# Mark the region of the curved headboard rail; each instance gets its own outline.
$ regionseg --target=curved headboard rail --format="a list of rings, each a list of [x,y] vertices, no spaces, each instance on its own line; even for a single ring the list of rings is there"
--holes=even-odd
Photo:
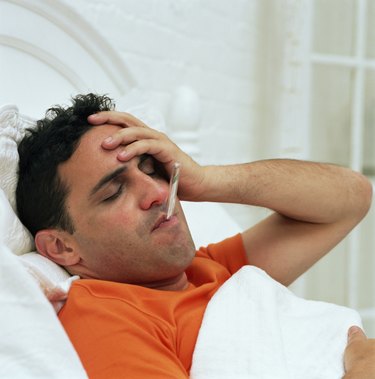
[[[0,80],[2,87],[0,94],[0,104],[5,102],[17,104],[22,113],[39,118],[47,108],[56,103],[66,103],[67,99],[74,94],[92,91],[99,93],[107,93],[115,98],[123,96],[135,87],[136,83],[128,68],[120,55],[100,34],[97,30],[72,9],[58,0],[40,0],[36,1],[18,0],[2,0],[0,4]]]
[[[44,20],[48,20],[53,27],[58,27],[63,34],[69,35],[74,42],[79,44],[92,58],[96,62],[101,66],[103,70],[111,80],[117,89],[119,94],[123,94],[125,91],[134,86],[135,82],[130,72],[119,55],[105,39],[88,23],[72,9],[58,0],[41,0],[37,1],[19,0],[3,0],[4,3],[8,3],[23,8],[32,14],[41,16]],[[44,38],[41,40],[37,40],[39,46],[49,40],[53,43],[45,50],[50,52],[54,51],[55,55],[58,56],[58,50],[62,48],[50,38]],[[64,45],[62,54],[65,56],[69,55],[68,45]],[[14,27],[20,29],[20,33],[28,31],[23,28],[19,28],[19,22],[13,23]],[[77,57],[78,63],[79,66],[79,57]],[[30,24],[32,29],[32,19]],[[37,29],[40,29],[40,24]]]
[[[81,91],[88,86],[77,73],[52,54],[36,45],[24,40],[8,36],[0,35],[0,45],[7,46],[14,49],[31,56],[40,61],[44,64],[50,67],[51,69],[56,71],[68,81],[73,87],[77,89],[77,92],[81,92]]]

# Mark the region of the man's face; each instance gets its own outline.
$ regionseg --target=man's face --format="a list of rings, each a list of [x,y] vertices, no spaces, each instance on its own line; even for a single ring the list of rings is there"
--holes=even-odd
[[[151,286],[157,286],[182,274],[190,263],[195,253],[194,245],[180,205],[177,201],[176,215],[164,223],[165,213],[162,206],[168,195],[168,182],[157,173],[152,156],[135,157],[128,162],[121,162],[116,158],[120,148],[105,151],[101,146],[103,140],[118,130],[119,126],[109,125],[94,127],[83,136],[77,149],[70,159],[59,167],[60,178],[68,185],[69,191],[65,204],[75,228],[72,238],[74,248],[80,255],[80,261],[73,271],[84,278],[95,278]]]

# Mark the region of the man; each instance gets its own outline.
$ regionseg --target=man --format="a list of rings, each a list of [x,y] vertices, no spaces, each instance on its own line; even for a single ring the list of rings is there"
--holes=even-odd
[[[229,166],[200,166],[184,153],[163,134],[151,129],[129,114],[113,112],[110,99],[91,94],[75,97],[71,108],[55,107],[46,119],[39,121],[37,129],[29,133],[19,146],[20,162],[17,202],[20,218],[33,234],[38,251],[83,279],[74,283],[59,317],[78,352],[90,378],[188,378],[193,350],[206,305],[220,285],[245,264],[257,265],[285,286],[290,284],[333,247],[365,216],[370,205],[372,188],[365,177],[348,169],[332,165],[290,160],[268,160]],[[168,178],[175,160],[181,163],[179,198],[183,200],[229,202],[266,207],[274,211],[272,215],[241,234],[196,252],[181,208],[178,202],[174,215],[167,221],[164,207],[168,194]]]

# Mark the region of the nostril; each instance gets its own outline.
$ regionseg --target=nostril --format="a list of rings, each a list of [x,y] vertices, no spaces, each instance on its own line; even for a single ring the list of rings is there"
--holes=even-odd
[[[151,208],[155,206],[164,206],[167,200],[168,196],[168,188],[167,183],[161,180],[156,180],[149,177],[148,185],[143,184],[141,187],[143,190],[144,195],[141,201],[141,207],[146,210]]]

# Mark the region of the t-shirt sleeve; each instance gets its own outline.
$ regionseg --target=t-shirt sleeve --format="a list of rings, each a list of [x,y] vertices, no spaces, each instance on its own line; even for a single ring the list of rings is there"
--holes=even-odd
[[[74,291],[78,291],[73,297],[76,304],[66,304],[59,315],[69,337],[78,353],[90,379],[126,378],[139,379],[149,378],[162,379],[188,379],[188,374],[177,356],[173,342],[175,338],[169,334],[174,333],[164,324],[162,320],[152,319],[141,311],[117,299],[92,297],[85,293],[88,289],[75,287]]]
[[[243,266],[248,264],[248,262],[241,234],[237,234],[234,236],[226,239],[218,243],[210,244],[206,247],[201,247],[197,252],[196,256],[211,259],[219,263],[228,269],[231,274],[233,274],[239,270]]]

